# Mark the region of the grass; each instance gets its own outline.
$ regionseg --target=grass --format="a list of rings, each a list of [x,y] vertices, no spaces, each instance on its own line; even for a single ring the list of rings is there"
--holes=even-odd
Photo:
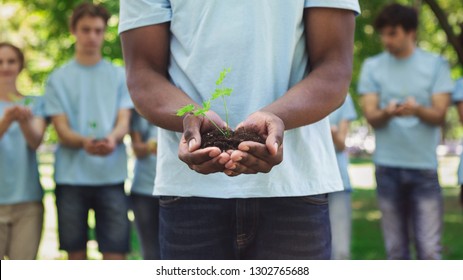
[[[356,189],[353,193],[352,200],[353,210],[352,255],[352,259],[364,260],[385,259],[386,255],[383,243],[380,225],[380,219],[381,215],[376,204],[376,195],[374,189]],[[443,188],[444,200],[444,229],[442,241],[443,247],[443,258],[453,260],[463,260],[463,240],[460,235],[463,231],[463,215],[462,208],[458,202],[458,188],[451,188],[447,187]]]
[[[353,260],[373,260],[386,258],[380,226],[380,219],[381,215],[376,204],[376,195],[373,184],[373,166],[370,159],[362,158],[360,159],[351,159],[351,163],[354,188],[352,195],[353,218],[352,223],[352,247],[351,254]],[[452,259],[463,260],[463,239],[461,235],[463,231],[463,211],[458,202],[458,195],[459,189],[455,187],[457,158],[442,158],[440,162],[440,175],[441,183],[445,185],[443,189],[444,199],[444,210],[443,255],[443,259]],[[44,233],[38,259],[66,259],[65,253],[58,251],[58,245],[56,225],[56,211],[54,203],[53,183],[52,179],[53,169],[53,158],[51,154],[47,153],[40,156],[40,166],[41,180],[45,190],[44,202],[46,211]],[[141,259],[140,247],[134,224],[132,224],[131,237],[131,251],[128,256],[129,259]],[[101,255],[98,251],[96,242],[92,240],[88,246],[89,259],[101,259]],[[94,217],[90,214],[89,225],[94,225]],[[94,232],[90,229],[89,236],[94,240]],[[129,166],[133,166],[133,159],[129,159]],[[133,214],[129,212],[129,218],[133,221]]]

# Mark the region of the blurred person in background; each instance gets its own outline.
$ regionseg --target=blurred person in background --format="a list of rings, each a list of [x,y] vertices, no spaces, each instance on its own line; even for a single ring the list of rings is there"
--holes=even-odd
[[[351,234],[352,230],[351,221],[352,217],[351,194],[352,188],[350,182],[348,171],[349,160],[347,155],[345,143],[349,128],[350,122],[356,119],[357,115],[354,104],[349,94],[346,99],[343,105],[335,111],[329,115],[332,137],[336,152],[336,156],[339,169],[343,183],[344,191],[333,192],[329,194],[329,210],[332,238],[332,248],[331,259],[350,259]]]
[[[440,126],[444,123],[453,85],[448,64],[444,58],[416,47],[416,33],[418,22],[417,13],[415,9],[397,4],[392,4],[385,7],[376,18],[375,27],[386,50],[379,54],[366,60],[362,67],[358,88],[358,92],[362,95],[362,107],[368,123],[375,129],[376,149],[374,153],[374,161],[376,168],[377,191],[379,206],[382,214],[381,223],[388,259],[410,259],[410,244],[414,243],[418,259],[441,259],[441,241],[443,221],[443,199],[437,173],[437,160],[436,149],[440,139]]]
[[[135,222],[140,242],[141,242],[142,255],[145,260],[156,260],[160,259],[159,234],[159,198],[153,195],[154,189],[154,182],[156,174],[157,135],[157,127],[151,124],[134,110],[132,112],[130,132],[132,143],[132,147],[136,158],[133,181],[130,196],[135,218]]]
[[[43,191],[39,179],[38,166],[36,156],[36,151],[42,141],[46,126],[43,109],[43,99],[39,97],[25,96],[18,91],[17,84],[17,78],[24,66],[24,56],[21,50],[10,43],[0,42],[0,255],[1,259],[31,260],[36,258],[42,233],[44,208],[42,202]]]
[[[47,83],[45,97],[45,106],[46,114],[51,117],[59,138],[59,144],[55,154],[55,170],[54,177],[56,184],[55,192],[58,215],[58,225],[60,249],[67,251],[69,259],[87,259],[86,251],[88,238],[88,214],[90,209],[94,209],[96,222],[95,231],[99,249],[105,259],[124,259],[129,250],[129,242],[130,224],[127,216],[128,200],[124,188],[124,182],[127,176],[127,159],[126,148],[122,141],[124,136],[129,132],[130,112],[132,105],[126,84],[124,70],[102,59],[101,51],[108,20],[110,16],[104,7],[88,3],[83,3],[74,9],[70,23],[71,31],[75,39],[75,58],[52,73]]]
[[[457,80],[455,88],[452,95],[452,98],[456,105],[460,120],[460,121],[463,125],[463,78],[459,78],[461,79]],[[460,202],[463,207],[463,153],[461,153],[460,158],[460,162],[458,170],[458,183],[460,186]]]

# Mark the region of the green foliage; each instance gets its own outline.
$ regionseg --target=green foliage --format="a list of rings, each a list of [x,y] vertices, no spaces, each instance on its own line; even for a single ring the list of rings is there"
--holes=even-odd
[[[225,111],[226,115],[226,121],[227,127],[229,126],[228,119],[228,112],[225,99],[225,96],[230,96],[233,89],[231,88],[225,88],[216,88],[212,94],[212,96],[210,99],[203,101],[201,108],[196,108],[193,104],[189,104],[177,110],[176,115],[179,116],[184,116],[185,114],[192,113],[196,116],[203,116],[209,119],[210,122],[225,136],[229,138],[230,134],[228,129],[221,129],[214,121],[209,118],[206,114],[211,108],[211,101],[216,99],[222,97]],[[221,71],[220,75],[216,82],[217,87],[218,86],[222,85],[223,81],[228,73],[232,70],[229,68]]]
[[[21,47],[25,52],[27,64],[25,69],[19,78],[20,92],[39,94],[43,91],[43,87],[50,72],[72,58],[74,50],[74,40],[69,31],[68,22],[73,8],[84,1],[80,0],[0,0],[0,41],[9,41]],[[365,59],[382,51],[381,43],[372,25],[373,20],[384,5],[394,2],[393,0],[359,0],[362,12],[356,19],[353,76],[350,91],[355,103],[361,120],[362,118],[358,103],[358,97],[356,90],[361,66]],[[447,43],[446,35],[430,8],[421,0],[398,0],[399,3],[410,5],[417,5],[420,15],[420,23],[418,35],[418,45],[424,49],[441,54],[447,58],[452,68],[452,75],[454,79],[463,76],[463,65],[459,62],[455,51],[451,45]],[[121,47],[117,29],[119,18],[119,1],[105,0],[94,0],[93,2],[102,4],[114,15],[110,18],[102,51],[105,58],[119,65],[123,64]],[[449,0],[436,0],[437,4],[446,12],[448,21],[456,34],[461,34],[463,19],[463,1]],[[447,138],[456,134],[452,131],[461,126],[452,114],[451,121],[446,127]],[[216,83],[219,87],[227,72],[220,76]],[[228,96],[226,91],[218,93]]]

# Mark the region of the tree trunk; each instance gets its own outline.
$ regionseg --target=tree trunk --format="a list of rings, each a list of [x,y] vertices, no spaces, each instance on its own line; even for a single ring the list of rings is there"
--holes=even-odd
[[[463,65],[463,31],[458,35],[454,33],[452,26],[448,22],[446,13],[442,9],[436,1],[437,0],[423,0],[431,9],[440,23],[440,25],[446,34],[448,42],[450,43],[455,50],[457,54],[460,64]]]

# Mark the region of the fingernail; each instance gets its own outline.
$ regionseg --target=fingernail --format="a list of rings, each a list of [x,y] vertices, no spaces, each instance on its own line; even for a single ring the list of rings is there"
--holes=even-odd
[[[196,144],[196,140],[195,139],[191,139],[188,144],[189,148],[190,152],[191,151],[193,146]]]
[[[235,161],[237,161],[237,162],[242,160],[242,157],[238,157]]]
[[[243,146],[240,150],[244,151],[248,151],[249,150],[249,146]]]
[[[278,146],[279,148],[278,143],[275,142],[274,145],[276,151],[278,151]]]

